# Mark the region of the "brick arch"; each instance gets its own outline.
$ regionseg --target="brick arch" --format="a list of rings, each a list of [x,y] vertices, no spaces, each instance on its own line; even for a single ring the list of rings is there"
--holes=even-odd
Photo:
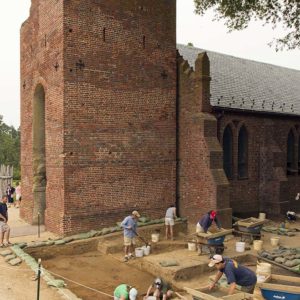
[[[222,146],[223,142],[223,138],[225,129],[229,126],[232,132],[233,136],[233,138],[235,137],[236,129],[236,128],[233,122],[232,121],[228,121],[230,122],[225,123],[224,127],[221,133],[220,139],[220,143]]]
[[[45,91],[44,86],[39,82],[35,87],[33,95],[33,106],[32,139],[33,140],[32,145],[33,173],[33,194],[34,198],[33,207],[33,218],[32,220],[33,224],[37,224],[39,222],[44,223],[44,217],[46,198],[45,194],[46,188],[46,152],[45,129],[45,115],[46,111],[45,106]]]

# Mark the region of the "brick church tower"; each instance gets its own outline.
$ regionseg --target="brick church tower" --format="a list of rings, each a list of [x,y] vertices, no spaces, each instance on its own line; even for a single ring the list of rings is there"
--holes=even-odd
[[[168,205],[175,202],[176,190],[176,0],[36,0],[32,0],[30,16],[21,27],[21,148],[22,196],[24,203],[20,216],[32,223],[37,223],[39,218],[50,231],[60,234],[68,234],[112,224],[120,220],[133,209],[139,209],[144,216],[159,217]]]

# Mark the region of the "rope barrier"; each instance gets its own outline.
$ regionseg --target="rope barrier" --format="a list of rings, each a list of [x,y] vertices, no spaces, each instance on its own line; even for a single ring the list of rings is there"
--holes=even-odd
[[[59,291],[68,299],[72,300],[72,298],[71,298],[64,292],[62,288],[58,288]],[[43,277],[47,278],[50,282],[53,282],[53,280],[49,277],[47,275],[43,275]]]
[[[70,279],[67,278],[58,274],[45,269],[47,272],[53,275],[64,279],[65,280],[73,283],[88,289],[97,293],[99,293],[108,297],[113,298],[115,297],[113,296],[108,294],[95,289],[79,283]]]

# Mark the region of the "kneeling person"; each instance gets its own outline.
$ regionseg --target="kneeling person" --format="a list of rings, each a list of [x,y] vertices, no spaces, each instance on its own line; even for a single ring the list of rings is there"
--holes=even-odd
[[[135,300],[137,299],[138,291],[134,288],[126,284],[121,284],[115,289],[114,294],[114,300]]]
[[[174,292],[170,289],[169,285],[160,278],[156,278],[153,284],[149,287],[146,295],[143,299],[147,299],[148,296],[152,295],[157,298],[155,299],[162,300],[166,300],[171,298],[173,293]]]
[[[229,286],[230,284],[228,295],[232,295],[237,285],[240,285],[243,292],[249,293],[253,293],[254,291],[257,280],[256,274],[251,270],[239,264],[235,261],[231,259],[227,258],[223,258],[221,255],[215,254],[212,258],[208,266],[211,267],[215,266],[217,268],[218,272],[213,283],[210,287],[211,290],[219,280],[224,273],[226,275]]]

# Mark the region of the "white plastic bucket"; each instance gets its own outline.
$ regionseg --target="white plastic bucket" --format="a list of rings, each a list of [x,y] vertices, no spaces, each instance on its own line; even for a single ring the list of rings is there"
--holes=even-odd
[[[190,242],[188,242],[188,250],[191,251],[196,251],[196,243]]]
[[[274,246],[278,246],[280,238],[278,237],[273,237],[269,240],[271,241],[271,245]]]
[[[257,267],[256,272],[257,274],[261,274],[270,275],[271,273],[271,269],[272,265],[269,263],[257,263]]]
[[[153,233],[151,236],[152,242],[154,242],[155,243],[159,241],[159,233]]]
[[[142,247],[143,251],[143,255],[145,256],[148,256],[150,253],[150,249],[152,248],[148,245],[149,246],[144,246]]]
[[[236,242],[236,251],[239,252],[244,252],[245,250],[245,242]]]
[[[257,251],[261,251],[262,249],[263,241],[261,240],[254,240],[253,243],[253,249]]]
[[[265,220],[266,218],[266,213],[259,213],[259,219],[261,220]]]
[[[143,257],[144,252],[142,248],[135,248],[135,256],[138,257]]]

